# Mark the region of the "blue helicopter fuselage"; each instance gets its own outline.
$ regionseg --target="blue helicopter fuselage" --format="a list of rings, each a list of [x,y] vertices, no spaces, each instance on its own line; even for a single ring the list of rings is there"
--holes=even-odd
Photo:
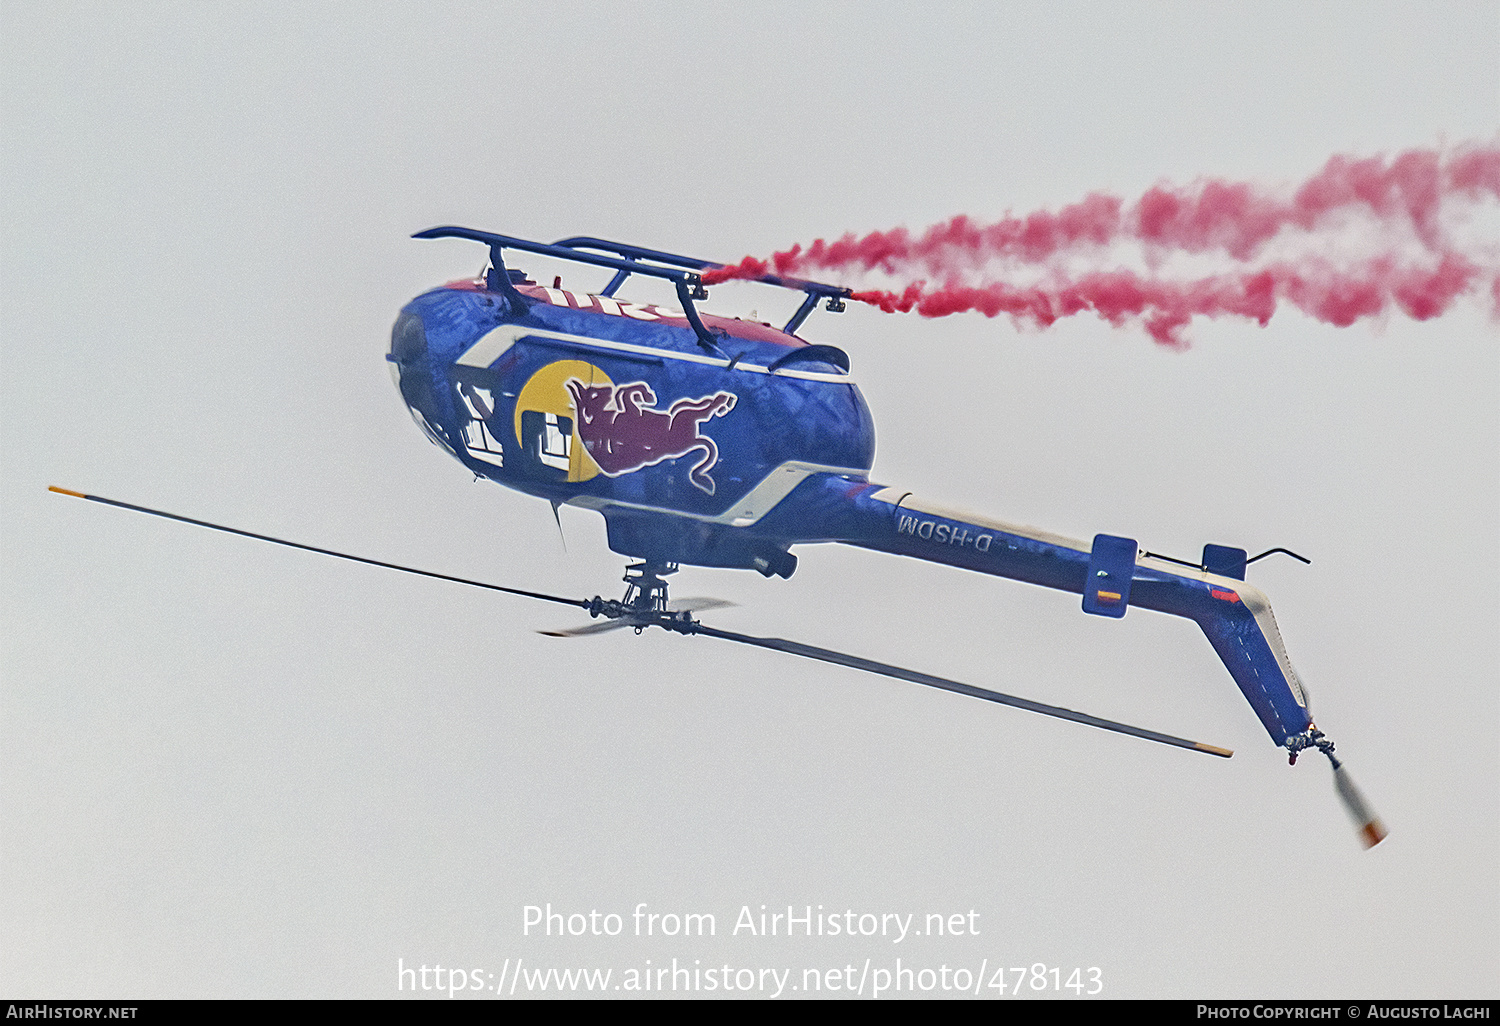
[[[1292,745],[1312,727],[1305,693],[1290,664],[1265,595],[1244,582],[1245,550],[1206,545],[1200,567],[1144,553],[1134,540],[1099,534],[1091,543],[938,506],[869,480],[875,445],[873,420],[840,352],[766,325],[492,277],[452,283],[413,299],[396,320],[388,359],[403,397],[426,435],[477,475],[547,500],[597,510],[605,517],[612,550],[651,562],[752,569],[787,578],[797,566],[792,544],[839,541],[1082,594],[1085,612],[1119,618],[1133,605],[1190,618],[1201,627],[1275,743]]]
[[[874,426],[868,407],[835,354],[759,322],[703,316],[720,352],[706,352],[682,310],[524,284],[515,287],[525,306],[476,282],[458,282],[419,297],[406,307],[394,328],[390,358],[404,397],[425,433],[477,475],[540,497],[604,512],[615,551],[660,562],[747,568],[788,576],[796,562],[786,551],[801,535],[756,529],[791,492],[813,476],[866,480],[874,455]]]

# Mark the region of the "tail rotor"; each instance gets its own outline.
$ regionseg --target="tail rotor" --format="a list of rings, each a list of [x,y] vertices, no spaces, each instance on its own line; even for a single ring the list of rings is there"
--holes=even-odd
[[[1387,832],[1384,826],[1367,803],[1346,769],[1329,753],[1333,767],[1335,788],[1342,802],[1356,824],[1362,842],[1367,849],[1373,847],[1386,838]]]
[[[1290,752],[1289,762],[1294,765],[1300,751],[1314,746],[1328,758],[1333,770],[1335,790],[1342,804],[1354,822],[1361,841],[1368,850],[1386,838],[1388,832],[1355,784],[1348,771],[1334,753],[1334,745],[1317,727],[1311,727],[1306,732],[1287,739],[1286,746]]]

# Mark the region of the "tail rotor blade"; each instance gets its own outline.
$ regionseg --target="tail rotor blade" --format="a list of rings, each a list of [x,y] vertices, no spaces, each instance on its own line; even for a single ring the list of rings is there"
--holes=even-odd
[[[1365,800],[1362,794],[1357,788],[1348,772],[1342,765],[1336,763],[1333,770],[1335,787],[1341,801],[1355,823],[1362,842],[1367,849],[1379,844],[1387,835],[1386,829]]]
[[[1233,756],[1231,750],[1184,739],[986,689],[844,653],[776,638],[757,637],[719,630],[695,623],[690,632],[824,661],[948,691],[1177,747],[1225,758]]]

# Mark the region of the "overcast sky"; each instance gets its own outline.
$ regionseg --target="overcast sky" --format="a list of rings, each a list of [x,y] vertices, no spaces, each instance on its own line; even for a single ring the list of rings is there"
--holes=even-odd
[[[391,561],[567,595],[617,594],[622,568],[595,513],[564,509],[565,549],[546,503],[479,481],[422,437],[390,383],[383,356],[394,315],[417,292],[480,268],[478,246],[407,236],[446,222],[543,240],[584,233],[726,261],[824,235],[1017,212],[1209,174],[1279,185],[1304,179],[1334,153],[1370,154],[1494,137],[1500,122],[1500,8],[1495,4],[362,4],[307,5],[6,4],[0,9],[4,206],[0,301],[0,992],[17,997],[397,997],[398,965],[460,967],[486,985],[514,966],[635,970],[671,964],[789,971],[959,967],[1098,968],[1105,997],[1494,996],[1500,979],[1500,711],[1494,581],[1500,562],[1500,389],[1494,320],[1476,298],[1425,324],[1398,315],[1337,330],[1283,309],[1268,325],[1195,321],[1186,353],[1081,317],[1040,332],[971,314],[934,321],[858,308],[812,317],[802,335],[845,348],[878,424],[875,478],[929,499],[1082,538],[1106,532],[1188,559],[1206,542],[1303,552],[1253,566],[1325,728],[1392,834],[1365,853],[1337,803],[1323,759],[1287,767],[1196,626],[1141,609],[1118,621],[1082,615],[1076,596],[855,549],[803,546],[793,579],[684,568],[673,590],[736,600],[704,618],[723,628],[832,646],[1237,750],[1226,762],[791,657],[654,633],[561,642],[534,631],[579,622],[570,611],[276,548],[47,494],[50,483]],[[732,932],[741,908],[911,915],[973,913],[962,936],[761,938]],[[525,907],[621,914],[620,937],[525,935]],[[786,318],[797,299],[742,283],[715,288],[708,310]],[[714,938],[635,937],[631,911],[714,914]],[[584,272],[519,259],[523,268],[597,290]]]

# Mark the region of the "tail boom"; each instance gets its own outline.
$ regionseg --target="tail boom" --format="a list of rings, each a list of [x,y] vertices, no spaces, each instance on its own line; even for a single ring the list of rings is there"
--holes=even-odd
[[[1041,530],[929,504],[897,489],[830,476],[805,482],[796,504],[799,529],[804,538],[811,524],[828,540],[926,560],[1084,595],[1100,563],[1090,561],[1097,546]],[[1280,745],[1311,727],[1306,694],[1288,658],[1266,595],[1244,581],[1178,565],[1137,551],[1127,579],[1117,592],[1094,592],[1118,603],[1124,595],[1129,604],[1188,618],[1198,623],[1274,742]],[[1108,616],[1123,616],[1123,604]]]

